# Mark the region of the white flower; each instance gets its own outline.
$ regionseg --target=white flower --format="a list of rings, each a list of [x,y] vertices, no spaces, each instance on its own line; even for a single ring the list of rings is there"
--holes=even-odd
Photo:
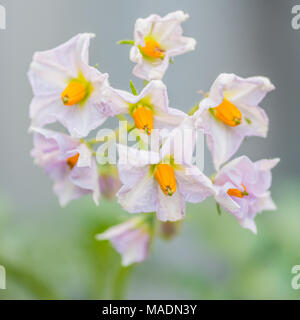
[[[103,74],[94,67],[88,65],[88,51],[90,39],[94,37],[94,34],[86,34],[79,34],[63,44],[54,49],[35,53],[30,68],[28,75],[33,90],[34,96],[30,106],[30,116],[32,120],[32,126],[41,127],[49,123],[58,121],[67,128],[71,135],[75,137],[86,137],[90,131],[96,128],[104,122],[111,113],[107,101],[110,90],[107,74]]]
[[[96,235],[96,240],[110,240],[116,250],[121,254],[122,258],[122,266],[128,266],[134,263],[138,263],[143,261],[147,258],[149,254],[150,244],[152,236],[152,228],[149,216],[147,218],[139,216],[140,217],[135,217],[127,221],[126,222],[110,228],[103,233]]]
[[[197,167],[191,164],[192,151],[194,147],[193,141],[189,144],[182,144],[183,140],[180,136],[182,130],[174,129],[171,134],[165,141],[159,153],[151,151],[140,150],[119,145],[119,154],[120,160],[118,166],[120,178],[123,185],[117,195],[119,202],[125,210],[131,213],[152,212],[157,212],[158,219],[162,221],[175,221],[183,219],[185,215],[185,201],[196,203],[201,202],[208,197],[215,194],[215,190],[210,179],[205,176]]]
[[[152,129],[172,129],[177,126],[185,120],[187,116],[184,112],[174,108],[170,108],[167,89],[163,82],[159,80],[153,80],[146,85],[139,95],[135,95],[125,91],[119,90],[113,90],[114,94],[111,95],[110,104],[113,106],[114,114],[129,114],[133,119],[137,128],[143,130],[150,136]]]
[[[237,151],[243,140],[247,136],[257,136],[266,137],[268,129],[268,118],[265,112],[258,105],[269,91],[275,88],[268,78],[260,77],[241,78],[233,74],[220,74],[213,84],[206,98],[200,102],[199,109],[193,116],[197,128],[203,129],[207,137],[207,145],[212,155],[215,167],[218,170],[221,165],[225,162]]]
[[[271,173],[271,169],[278,165],[279,159],[273,159],[269,160],[265,159],[256,162],[252,162],[247,156],[242,156],[231,161],[223,167],[216,175],[214,179],[214,185],[218,192],[215,198],[217,202],[229,212],[234,215],[241,225],[243,227],[251,230],[252,232],[257,233],[257,231],[254,219],[257,214],[265,210],[275,210],[276,207],[273,201],[269,190],[271,186],[272,177]]]
[[[163,17],[156,15],[150,15],[148,18],[142,19],[141,18],[136,21],[134,33],[134,45],[131,49],[130,54],[130,59],[137,64],[133,70],[133,74],[138,77],[146,80],[161,79],[168,67],[170,58],[194,50],[196,43],[195,39],[182,36],[183,30],[182,32],[181,23],[185,21],[189,16],[180,10],[169,14]]]
[[[96,162],[90,149],[84,144],[77,139],[72,138],[68,135],[50,130],[38,128],[30,128],[34,133],[34,148],[31,153],[35,160],[35,163],[45,169],[47,173],[54,182],[54,191],[58,198],[61,206],[64,206],[72,200],[91,193],[96,204],[98,204],[100,194],[98,178],[98,170]]]

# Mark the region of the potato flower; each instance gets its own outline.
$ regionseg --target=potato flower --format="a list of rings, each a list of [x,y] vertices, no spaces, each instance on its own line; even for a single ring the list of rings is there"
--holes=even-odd
[[[72,200],[91,193],[96,204],[98,204],[100,194],[99,189],[98,170],[95,159],[92,155],[91,150],[83,143],[79,140],[72,138],[68,135],[45,129],[36,128],[32,128],[34,135],[34,148],[31,153],[32,157],[35,159],[35,163],[46,170],[46,172],[54,182],[54,191],[58,198],[61,206],[64,206]]]
[[[204,129],[207,139],[207,144],[213,158],[214,165],[217,170],[225,162],[236,152],[246,136],[255,136],[266,137],[268,129],[269,120],[265,112],[258,105],[269,91],[275,88],[268,78],[262,77],[252,77],[244,79],[233,74],[220,74],[213,84],[205,99],[200,102],[199,109],[193,116],[197,128]]]
[[[88,65],[88,51],[90,39],[94,37],[94,34],[87,33],[79,34],[63,44],[54,49],[35,53],[30,68],[28,75],[33,90],[34,96],[30,106],[30,116],[32,120],[32,126],[41,127],[47,124],[58,121],[67,128],[72,137],[84,137],[88,135],[90,131],[96,128],[104,122],[111,113],[108,103],[110,90],[107,74],[103,74],[94,67]]]
[[[195,49],[196,41],[192,38],[182,36],[183,30],[182,31],[181,23],[188,19],[189,15],[181,11],[178,11],[167,14],[164,18],[154,14],[144,19],[141,18],[136,21],[134,32],[134,44],[131,49],[130,54],[131,61],[137,63],[133,70],[133,74],[138,77],[147,80],[158,79],[162,79],[168,67],[170,59],[175,56],[182,54]]]
[[[130,265],[134,263],[138,263],[144,261],[148,257],[151,243],[153,230],[152,223],[152,217],[144,216],[138,216],[118,225],[112,227],[107,230],[103,233],[96,235],[96,240],[109,240],[117,251],[121,254],[122,258],[122,264],[124,267]]]
[[[188,144],[183,144],[184,139],[179,139],[182,130],[173,129],[171,136],[166,139],[159,152],[140,150],[120,145],[119,148],[119,156],[120,158],[118,166],[120,179],[123,184],[117,195],[119,202],[125,210],[131,213],[153,212],[157,212],[158,219],[162,221],[175,221],[183,219],[185,215],[185,202],[191,202],[196,203],[201,202],[209,196],[215,195],[215,190],[210,179],[205,176],[197,167],[191,164],[192,151],[194,147],[192,141]]]
[[[271,197],[270,190],[272,177],[271,174],[271,169],[275,167],[280,159],[262,160],[253,163],[247,156],[242,156],[231,161],[227,164],[218,172],[214,178],[214,185],[218,192],[215,198],[218,204],[236,217],[242,227],[250,229],[252,232],[256,233],[257,231],[254,219],[257,214],[265,210],[275,210],[276,207]]]
[[[122,90],[113,90],[110,102],[115,114],[129,114],[133,119],[136,127],[150,136],[152,129],[172,129],[177,126],[178,126],[188,117],[184,112],[174,108],[169,107],[169,101],[166,87],[161,80],[153,80],[146,85],[140,94],[136,95]]]

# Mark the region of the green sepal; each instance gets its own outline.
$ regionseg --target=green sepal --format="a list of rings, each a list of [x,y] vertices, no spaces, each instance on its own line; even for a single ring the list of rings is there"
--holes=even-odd
[[[121,40],[116,43],[119,44],[132,45],[132,47],[135,43],[135,41],[133,40],[128,40],[124,39],[126,40]]]
[[[130,87],[133,95],[137,96],[138,94],[138,93],[132,81],[130,79]]]
[[[199,109],[199,104],[196,104],[189,110],[188,115],[191,116]]]

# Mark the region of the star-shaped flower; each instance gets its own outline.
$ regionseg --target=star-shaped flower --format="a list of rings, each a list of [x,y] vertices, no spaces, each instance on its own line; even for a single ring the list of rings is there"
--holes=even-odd
[[[168,67],[170,59],[175,56],[180,55],[189,51],[194,50],[196,43],[195,39],[182,36],[183,31],[181,25],[189,16],[181,11],[177,11],[168,14],[162,18],[158,15],[151,15],[147,18],[143,19],[141,18],[136,21],[134,32],[134,45],[131,49],[130,54],[130,59],[137,64],[134,68],[133,73],[137,77],[148,80],[157,79],[162,79],[163,76]]]
[[[30,116],[32,120],[32,126],[41,127],[49,123],[58,121],[66,127],[72,136],[77,137],[86,137],[90,131],[96,128],[100,125],[112,114],[107,102],[110,90],[107,74],[103,74],[94,67],[88,65],[88,51],[90,39],[95,35],[86,33],[79,34],[70,40],[56,48],[51,50],[35,53],[30,68],[28,75],[33,90],[34,96],[30,106]]]
[[[54,191],[58,198],[61,206],[65,206],[69,202],[86,194],[92,194],[95,202],[97,205],[100,196],[99,187],[98,170],[95,159],[92,155],[91,151],[86,144],[80,142],[80,140],[74,139],[67,135],[50,130],[37,128],[32,128],[34,135],[34,148],[31,153],[35,160],[35,163],[44,168],[54,182]]]
[[[224,166],[216,175],[214,179],[214,185],[218,191],[218,193],[215,197],[216,201],[229,212],[232,213],[242,226],[249,229],[256,234],[257,231],[254,219],[257,214],[265,210],[275,210],[276,207],[271,197],[270,190],[272,177],[271,174],[271,169],[275,167],[279,161],[279,159],[266,160],[266,159],[258,161],[253,163],[246,155],[233,160]]]
[[[208,197],[215,194],[215,190],[210,179],[205,176],[197,167],[191,164],[191,160],[194,144],[191,140],[189,144],[183,144],[184,139],[182,135],[182,130],[173,129],[171,136],[166,138],[159,153],[151,151],[140,150],[120,145],[119,148],[119,154],[120,160],[118,166],[120,178],[123,185],[117,195],[119,202],[125,210],[131,213],[152,212],[157,212],[158,219],[162,221],[175,221],[183,219],[185,215],[185,202],[192,202],[194,203],[201,202]]]
[[[135,95],[122,90],[113,90],[114,94],[111,97],[110,102],[114,109],[114,113],[119,114],[129,114],[133,119],[137,128],[142,130],[150,136],[152,129],[172,129],[184,121],[188,117],[185,113],[177,109],[169,107],[169,101],[166,87],[162,81],[158,80],[153,80],[146,85],[139,95]]]
[[[200,102],[199,109],[193,116],[197,128],[203,129],[207,137],[207,144],[213,158],[214,164],[217,170],[225,162],[237,151],[243,140],[247,136],[257,136],[266,137],[268,129],[268,118],[265,112],[258,105],[269,91],[273,90],[274,87],[268,78],[260,77],[241,78],[233,74],[221,74],[215,81],[205,99]]]
[[[122,258],[122,264],[124,267],[130,265],[134,263],[138,263],[144,261],[148,257],[149,253],[153,230],[152,231],[152,226],[151,217],[139,216],[140,217],[135,217],[121,224],[112,227],[107,230],[103,233],[96,235],[96,240],[109,240],[117,251],[121,254]]]

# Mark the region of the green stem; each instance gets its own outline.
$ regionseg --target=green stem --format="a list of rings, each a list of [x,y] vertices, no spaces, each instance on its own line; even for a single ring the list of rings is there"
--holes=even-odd
[[[219,203],[217,202],[216,201],[216,206],[218,214],[219,215],[221,216],[221,208]]]
[[[126,288],[128,283],[130,272],[132,268],[131,266],[127,267],[125,267],[121,266],[117,274],[114,284],[113,289],[113,293],[112,293],[114,301],[115,300],[124,300],[124,298],[126,294]]]
[[[59,299],[59,297],[53,292],[51,288],[48,287],[46,283],[36,276],[36,275],[22,267],[11,262],[5,259],[1,255],[0,260],[1,264],[5,267],[6,271],[6,275],[9,279],[13,279],[17,283],[25,288],[30,292],[35,295],[37,299]]]

